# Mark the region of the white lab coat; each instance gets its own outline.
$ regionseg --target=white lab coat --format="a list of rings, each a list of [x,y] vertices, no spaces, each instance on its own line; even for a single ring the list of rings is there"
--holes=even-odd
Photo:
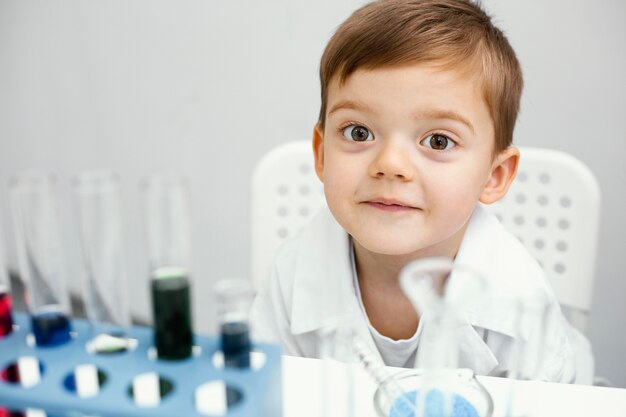
[[[481,272],[496,296],[490,308],[474,309],[474,313],[466,317],[458,335],[460,348],[459,359],[460,366],[470,368],[478,375],[502,375],[513,367],[512,352],[527,343],[519,334],[515,312],[518,300],[530,307],[546,300],[553,305],[549,338],[542,346],[541,356],[545,359],[539,378],[547,381],[574,382],[576,370],[576,361],[571,340],[571,328],[564,318],[541,268],[517,239],[503,228],[497,219],[479,204],[473,213],[455,262]],[[281,343],[284,354],[307,357],[319,357],[320,336],[329,329],[336,328],[346,311],[360,310],[352,278],[349,237],[325,207],[299,235],[285,243],[278,252],[270,275],[257,295],[251,311],[252,332],[256,340]],[[369,330],[366,316],[355,316],[353,325],[357,333],[373,352],[378,352]],[[519,371],[537,377],[534,370],[525,369]]]

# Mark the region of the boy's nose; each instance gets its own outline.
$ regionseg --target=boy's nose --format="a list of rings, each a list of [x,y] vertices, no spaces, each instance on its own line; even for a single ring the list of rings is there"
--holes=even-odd
[[[370,174],[375,177],[380,178],[395,178],[405,180],[409,180],[413,178],[414,174],[414,167],[410,157],[411,151],[408,145],[399,139],[392,139],[382,142],[376,151],[376,154],[370,166]]]

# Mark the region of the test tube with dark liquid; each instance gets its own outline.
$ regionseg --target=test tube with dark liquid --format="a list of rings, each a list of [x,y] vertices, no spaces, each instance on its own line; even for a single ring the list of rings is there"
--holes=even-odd
[[[187,358],[192,354],[193,341],[190,293],[190,233],[189,196],[188,183],[184,178],[168,175],[156,175],[144,182],[144,190],[149,250],[149,264],[151,272],[151,288],[154,324],[154,340],[158,359],[175,360]]]
[[[250,338],[249,319],[249,310],[252,302],[253,292],[249,281],[242,278],[227,278],[219,281],[215,286],[215,293],[218,316],[221,349],[224,357],[224,366],[232,368],[250,368],[250,355],[252,347]]]
[[[68,342],[71,338],[71,326],[69,318],[69,299],[65,284],[65,269],[62,250],[62,236],[59,225],[56,184],[53,177],[45,173],[32,172],[18,175],[11,181],[10,192],[20,276],[24,284],[27,307],[31,315],[31,324],[35,342],[39,346],[55,346]]]
[[[186,272],[183,268],[171,267],[162,267],[155,271],[151,284],[155,333],[155,346],[159,358],[172,360],[188,358],[191,354],[193,341],[190,301],[190,284]]]

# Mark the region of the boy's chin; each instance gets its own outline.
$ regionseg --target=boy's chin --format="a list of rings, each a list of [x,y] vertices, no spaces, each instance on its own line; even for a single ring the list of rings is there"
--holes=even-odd
[[[423,248],[413,242],[403,242],[398,239],[360,239],[356,238],[357,242],[366,250],[375,254],[389,256],[406,256],[416,254]]]

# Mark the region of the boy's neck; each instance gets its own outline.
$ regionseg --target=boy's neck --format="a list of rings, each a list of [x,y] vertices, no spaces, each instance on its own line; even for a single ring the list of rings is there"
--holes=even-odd
[[[419,323],[420,315],[414,308],[400,287],[399,276],[402,268],[410,262],[419,259],[428,257],[443,256],[454,258],[460,246],[467,225],[448,241],[440,247],[405,255],[384,255],[369,251],[353,239],[356,272],[361,294],[361,299],[370,323],[379,333],[395,340],[410,338],[415,332]],[[397,319],[402,316],[402,320]]]

